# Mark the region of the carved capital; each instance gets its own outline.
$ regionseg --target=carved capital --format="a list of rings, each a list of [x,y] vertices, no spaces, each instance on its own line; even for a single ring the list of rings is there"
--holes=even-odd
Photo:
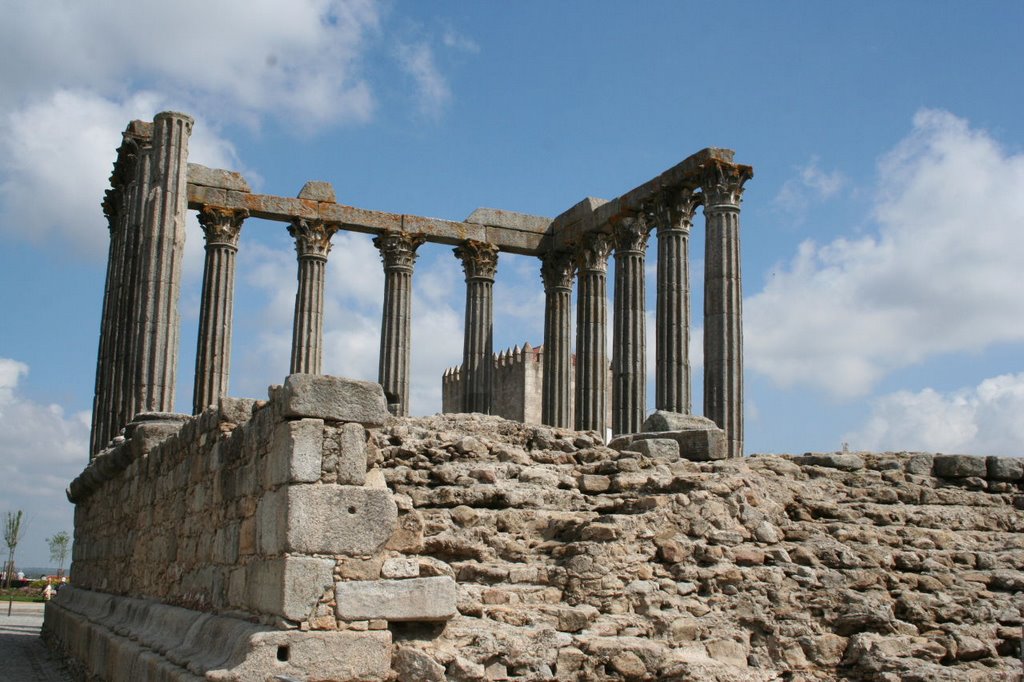
[[[690,188],[676,188],[663,191],[651,208],[650,212],[659,232],[674,231],[679,230],[689,233],[691,229],[696,208],[703,203],[703,194],[694,191]]]
[[[610,236],[603,233],[592,232],[583,236],[580,243],[575,252],[576,261],[579,271],[602,272],[607,272],[607,260],[612,248],[612,240]]]
[[[249,216],[249,211],[242,209],[230,209],[213,206],[203,206],[198,213],[198,219],[203,230],[207,246],[216,245],[228,246],[232,248],[237,248],[243,221]]]
[[[753,176],[753,169],[749,166],[736,165],[718,160],[711,160],[702,168],[701,177],[701,183],[705,196],[705,210],[721,207],[726,208],[738,208],[741,201],[744,183]]]
[[[419,246],[424,243],[425,237],[421,234],[412,234],[401,232],[385,232],[373,239],[374,246],[379,250],[385,270],[399,269],[411,271],[418,255],[416,251]]]
[[[542,256],[541,276],[545,291],[556,289],[562,289],[571,290],[576,268],[576,264],[572,253],[564,251],[548,252]]]
[[[625,216],[614,223],[612,234],[616,252],[634,252],[645,253],[647,247],[649,231],[647,216],[642,212],[632,216]]]
[[[468,240],[454,250],[455,256],[461,260],[467,281],[471,279],[487,279],[493,281],[495,277],[498,257],[498,249],[494,245],[473,240]]]
[[[326,260],[331,248],[331,238],[338,229],[338,225],[327,223],[317,219],[305,219],[297,218],[292,220],[288,229],[291,236],[295,239],[296,251],[299,258],[313,258]]]
[[[119,186],[105,191],[104,198],[101,204],[104,215],[108,221],[108,226],[111,231],[115,230],[117,216],[120,210],[123,194]]]

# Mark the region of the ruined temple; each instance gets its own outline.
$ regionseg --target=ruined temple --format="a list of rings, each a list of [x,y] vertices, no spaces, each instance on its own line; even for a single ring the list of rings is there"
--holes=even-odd
[[[373,211],[339,204],[329,183],[308,182],[296,198],[254,194],[240,174],[188,164],[189,116],[169,111],[127,126],[103,205],[111,234],[100,334],[90,461],[67,489],[76,512],[71,585],[47,603],[43,635],[83,679],[126,680],[1007,680],[1019,675],[1024,581],[1024,459],[924,453],[822,453],[744,456],[739,201],[752,171],[725,149],[707,148],[611,201],[587,198],[554,219],[481,208],[461,222]],[[240,231],[249,216],[283,222],[296,242],[297,282],[290,374],[263,399],[228,396],[234,266]],[[417,247],[427,240],[452,245],[466,275],[465,338],[458,386],[460,414],[408,417],[411,295]],[[321,375],[325,265],[338,229],[372,233],[386,272],[378,384]],[[539,424],[495,417],[492,292],[500,252],[537,256],[546,293]],[[207,240],[192,415],[174,414],[184,220],[188,209],[197,210]],[[704,415],[692,415],[690,394],[688,237],[698,205],[705,213]],[[650,235],[657,237],[656,410],[645,406],[644,265]],[[613,348],[607,353],[606,274],[614,256]],[[573,282],[577,286],[575,364],[569,331]]]

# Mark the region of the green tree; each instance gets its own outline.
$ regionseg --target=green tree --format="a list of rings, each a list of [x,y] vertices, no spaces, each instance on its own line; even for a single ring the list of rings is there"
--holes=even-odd
[[[62,531],[47,539],[50,552],[50,560],[58,563],[58,577],[63,577],[63,568],[67,555],[70,542],[70,536],[66,531]]]
[[[19,509],[16,513],[6,512],[3,526],[4,536],[4,540],[8,548],[8,559],[6,569],[6,578],[5,587],[10,587],[12,576],[14,569],[14,556],[16,548],[21,536],[21,525],[23,517],[23,512]]]

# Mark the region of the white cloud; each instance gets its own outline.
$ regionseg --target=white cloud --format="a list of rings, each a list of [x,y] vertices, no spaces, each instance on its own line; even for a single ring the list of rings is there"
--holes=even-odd
[[[1020,254],[1024,252],[1024,154],[1008,154],[984,131],[972,130],[965,121],[945,112],[923,111],[915,115],[913,132],[880,162],[878,198],[873,213],[878,225],[877,233],[857,239],[839,238],[822,246],[806,240],[788,265],[781,265],[762,291],[745,301],[745,339],[750,369],[763,373],[782,386],[801,384],[815,386],[841,398],[865,394],[886,373],[939,354],[979,350],[995,343],[1024,341],[1024,297],[1020,296]]]
[[[813,157],[806,165],[798,169],[798,175],[785,181],[773,201],[776,208],[790,214],[794,221],[803,222],[812,203],[829,199],[836,195],[846,184],[846,177],[838,169],[827,173],[818,167],[818,157]]]
[[[447,27],[442,35],[442,42],[445,47],[477,55],[480,51],[480,45],[470,38],[458,32],[453,27]]]
[[[27,527],[16,557],[20,565],[38,565],[48,558],[44,538],[56,532],[71,529],[73,508],[66,500],[64,490],[68,482],[81,472],[88,460],[89,413],[83,412],[68,416],[57,404],[44,405],[21,397],[18,390],[19,379],[29,373],[28,365],[12,359],[0,358],[0,497],[3,507],[0,511],[24,510]]]
[[[984,380],[977,387],[967,388],[944,394],[928,388],[918,392],[901,391],[883,396],[873,401],[872,416],[858,431],[844,435],[843,439],[856,449],[877,450],[907,450],[1024,456],[1024,388],[1024,373],[1002,375]]]
[[[399,44],[396,50],[396,55],[402,68],[413,80],[416,87],[417,105],[420,113],[430,118],[438,118],[451,98],[451,93],[446,80],[436,65],[433,51],[427,43],[421,42],[413,44]]]

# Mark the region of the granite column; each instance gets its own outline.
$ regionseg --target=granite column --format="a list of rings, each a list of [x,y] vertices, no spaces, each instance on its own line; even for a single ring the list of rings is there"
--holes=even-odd
[[[490,244],[469,240],[453,250],[462,263],[466,281],[466,301],[464,331],[464,346],[462,372],[463,402],[462,408],[464,412],[490,413],[492,404],[493,382],[493,287],[498,257],[497,247]]]
[[[656,372],[656,409],[687,414],[692,413],[691,375],[689,357],[690,335],[690,291],[688,245],[693,213],[701,197],[688,188],[664,194],[656,209],[657,235]]]
[[[716,161],[705,167],[702,182],[705,198],[704,207],[706,227],[704,313],[704,414],[726,432],[729,457],[741,457],[743,453],[743,380],[742,297],[739,222],[740,203],[744,182],[753,174],[750,168]]]
[[[227,394],[229,381],[235,271],[235,261],[242,224],[249,212],[207,207],[203,207],[199,212],[199,222],[203,229],[206,243],[197,349],[193,403],[193,413],[198,414],[211,405],[215,405],[220,397]]]
[[[593,430],[605,437],[607,406],[606,402],[608,367],[606,348],[607,344],[607,285],[606,281],[607,261],[611,248],[611,241],[608,235],[599,233],[589,233],[584,236],[576,252],[578,275],[575,403],[575,426],[577,430]]]
[[[575,273],[575,265],[571,252],[552,252],[542,256],[541,274],[545,292],[545,307],[542,394],[542,422],[547,425],[571,429],[572,407],[571,374],[571,300],[572,286]]]
[[[375,238],[373,242],[380,252],[384,267],[385,281],[381,334],[379,368],[379,382],[383,387],[390,411],[397,416],[407,416],[409,412],[412,278],[417,249],[424,241],[423,236],[396,232],[387,232]]]
[[[613,226],[613,238],[615,245],[615,278],[613,319],[612,398],[612,428],[614,435],[639,432],[646,413],[645,310],[645,257],[649,232],[645,214],[620,218]]]
[[[304,219],[294,219],[288,229],[294,239],[298,260],[297,287],[293,327],[290,373],[320,374],[322,370],[323,320],[325,273],[327,258],[331,248],[331,238],[338,227],[319,220]]]
[[[140,240],[137,288],[134,388],[132,418],[142,412],[170,412],[174,410],[175,384],[180,333],[179,300],[187,202],[186,174],[188,143],[194,121],[189,116],[174,112],[162,112],[154,117],[152,137],[152,163],[145,192]]]

